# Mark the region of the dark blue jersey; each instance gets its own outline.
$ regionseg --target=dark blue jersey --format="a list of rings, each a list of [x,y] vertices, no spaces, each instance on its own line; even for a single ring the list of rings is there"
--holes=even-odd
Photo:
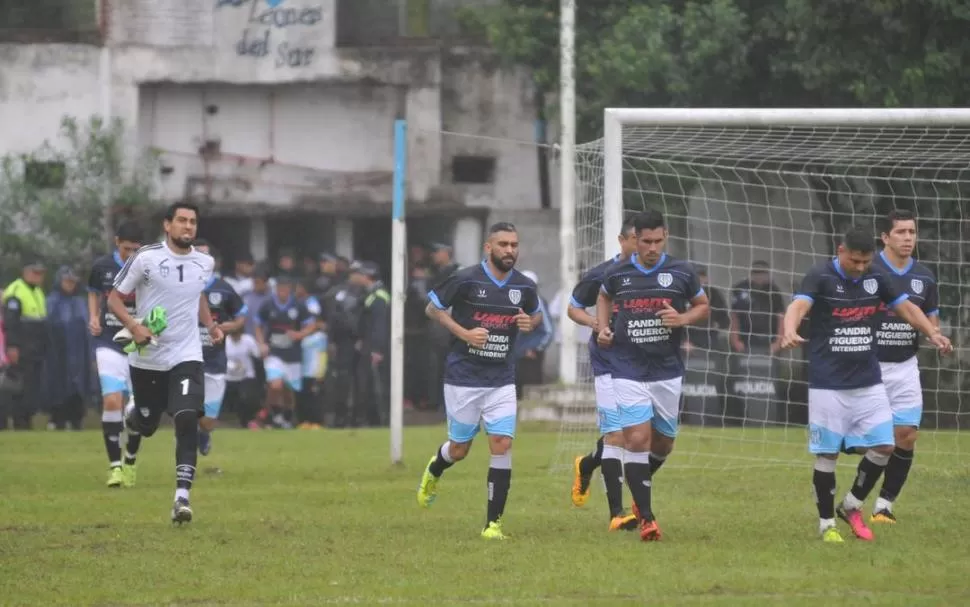
[[[883,252],[873,260],[873,267],[886,273],[898,293],[904,294],[929,317],[939,314],[939,299],[937,282],[931,271],[911,258],[906,268],[900,271],[890,263]],[[915,356],[919,348],[919,332],[902,319],[898,318],[892,310],[881,305],[876,334],[877,357],[880,362],[903,362]]]
[[[809,317],[810,326],[809,349],[809,385],[813,388],[844,390],[868,387],[881,382],[881,374],[876,355],[874,336],[881,304],[894,307],[909,297],[904,293],[900,293],[885,272],[871,267],[859,279],[846,277],[836,258],[817,263],[805,276],[795,298],[813,302]]]
[[[612,374],[614,378],[645,382],[661,381],[682,376],[685,370],[679,350],[685,329],[663,327],[661,318],[655,313],[669,305],[682,314],[694,298],[704,294],[697,276],[691,264],[664,254],[653,268],[644,268],[635,254],[627,260],[612,265],[605,271],[602,290],[613,299],[614,342],[612,346]]]
[[[592,268],[585,273],[572,291],[570,305],[576,308],[595,308],[606,270],[620,259],[618,255]],[[599,348],[595,332],[589,342],[589,350],[590,360],[594,377],[612,373],[611,358],[611,349]]]
[[[115,278],[124,265],[119,253],[116,251],[111,254],[105,255],[94,260],[89,277],[88,286],[89,291],[99,294],[100,300],[100,323],[102,330],[100,334],[94,338],[95,346],[109,348],[123,354],[123,346],[114,342],[113,338],[123,325],[115,315],[108,311],[107,304],[107,296],[112,291]],[[136,315],[135,295],[134,291],[127,296],[121,296],[128,312],[132,317]]]
[[[292,297],[286,302],[280,302],[274,294],[269,300],[264,303],[259,311],[258,319],[262,328],[264,338],[269,347],[270,355],[277,357],[285,363],[302,363],[302,350],[301,341],[293,339],[287,335],[287,331],[300,331],[309,324],[315,322],[314,318],[308,311],[305,306],[297,301]]]
[[[502,280],[497,280],[484,261],[453,273],[429,292],[428,299],[440,310],[452,309],[452,318],[465,329],[484,328],[489,332],[487,343],[481,348],[475,348],[453,336],[451,350],[446,361],[445,382],[451,385],[471,387],[497,387],[514,383],[514,359],[511,355],[518,332],[515,316],[522,310],[531,316],[539,310],[539,300],[535,283],[514,269]]]
[[[213,321],[220,324],[234,320],[238,316],[247,312],[246,307],[241,298],[230,284],[220,277],[212,277],[204,290],[208,303]],[[224,341],[217,345],[213,345],[209,331],[204,327],[200,327],[203,350],[204,372],[216,375],[225,374],[227,369],[227,360]]]

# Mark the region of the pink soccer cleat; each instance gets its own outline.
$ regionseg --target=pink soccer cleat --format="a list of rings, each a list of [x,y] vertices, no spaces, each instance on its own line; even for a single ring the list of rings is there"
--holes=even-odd
[[[865,541],[874,541],[874,535],[872,531],[865,523],[860,509],[849,510],[845,510],[841,504],[836,509],[837,516],[847,523],[856,537]]]

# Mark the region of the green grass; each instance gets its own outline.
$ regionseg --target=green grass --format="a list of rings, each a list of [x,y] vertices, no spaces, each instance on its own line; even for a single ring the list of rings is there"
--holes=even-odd
[[[417,507],[414,493],[422,468],[442,438],[443,428],[408,428],[405,439],[406,467],[389,466],[385,431],[262,432],[219,431],[212,456],[202,459],[193,497],[196,519],[189,527],[173,527],[168,519],[174,484],[172,431],[164,430],[144,443],[136,489],[107,490],[100,432],[0,434],[0,604],[90,604],[401,604],[708,605],[852,603],[914,605],[970,605],[970,483],[966,459],[915,467],[897,511],[902,523],[892,528],[877,527],[877,542],[825,545],[816,539],[808,455],[801,466],[751,467],[722,458],[721,469],[679,469],[676,453],[655,480],[656,510],[666,536],[660,544],[643,544],[630,532],[606,533],[605,502],[597,475],[591,500],[584,510],[570,507],[568,476],[549,474],[558,434],[522,430],[514,450],[514,476],[504,529],[514,537],[503,543],[487,543],[478,537],[484,518],[486,451],[479,443],[468,460],[446,472],[437,503],[427,512]],[[851,467],[840,469],[840,496],[851,480]],[[961,453],[970,453],[969,442],[950,437],[950,444],[962,443]],[[205,474],[204,467],[218,465],[222,475]],[[700,443],[680,445],[685,454]]]

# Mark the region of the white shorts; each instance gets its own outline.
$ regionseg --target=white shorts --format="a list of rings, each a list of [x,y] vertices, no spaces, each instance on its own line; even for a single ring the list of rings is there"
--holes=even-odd
[[[613,379],[610,374],[604,374],[594,377],[594,386],[600,433],[601,435],[622,430],[619,414],[614,394]]]
[[[883,383],[885,387],[892,412],[894,426],[908,426],[919,427],[922,414],[923,404],[921,384],[917,357],[914,356],[906,361],[895,363],[884,362],[880,363]]]
[[[294,392],[299,392],[302,388],[302,362],[287,363],[275,356],[269,356],[264,361],[264,367],[266,375],[266,382],[269,383],[278,380],[283,380],[286,385]]]
[[[810,388],[808,401],[809,449],[812,454],[838,454],[842,449],[843,443],[846,448],[860,447],[864,448],[894,444],[893,419],[885,388],[881,383],[873,386],[858,389],[836,390]]]
[[[226,377],[224,374],[214,375],[216,374],[205,373],[204,378],[204,412],[205,416],[213,419],[218,419],[224,397],[226,388]]]
[[[446,383],[444,387],[444,397],[448,423],[448,438],[453,442],[466,443],[472,440],[478,432],[480,423],[484,422],[486,434],[491,435],[514,437],[516,424],[517,404],[515,385],[511,384],[498,387],[467,387],[451,385]]]
[[[621,429],[652,421],[654,430],[673,439],[677,436],[682,384],[682,376],[670,379],[652,382],[644,382],[614,378],[612,382]]]
[[[127,355],[107,347],[97,347],[95,354],[101,390],[103,396],[115,393],[131,394],[129,365]]]

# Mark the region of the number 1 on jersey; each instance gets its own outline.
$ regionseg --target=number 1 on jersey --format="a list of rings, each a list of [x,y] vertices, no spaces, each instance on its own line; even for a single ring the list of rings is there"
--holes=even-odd
[[[178,271],[179,275],[179,282],[183,282],[184,280],[184,264],[181,264],[175,267]]]
[[[181,394],[184,396],[188,395],[189,390],[190,380],[186,378],[180,381],[180,382],[182,390]]]

